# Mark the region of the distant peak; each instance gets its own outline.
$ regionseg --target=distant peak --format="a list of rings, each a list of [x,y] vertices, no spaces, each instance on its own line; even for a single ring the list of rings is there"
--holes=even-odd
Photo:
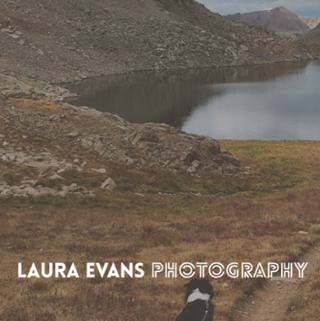
[[[280,6],[275,8],[272,10],[277,10],[287,12],[291,12],[289,10],[282,6]]]

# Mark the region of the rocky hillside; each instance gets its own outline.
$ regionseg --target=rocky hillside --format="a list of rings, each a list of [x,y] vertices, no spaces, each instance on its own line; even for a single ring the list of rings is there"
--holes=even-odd
[[[316,18],[300,18],[304,23],[308,25],[310,29],[312,29],[316,27],[320,22],[320,18],[314,17]]]
[[[149,69],[204,67],[266,63],[276,61],[289,61],[312,58],[302,44],[288,40],[284,40],[265,28],[231,21],[211,12],[202,5],[193,0],[108,0],[57,0],[53,1],[43,0],[30,0],[20,1],[2,0],[0,6],[0,21],[1,25],[0,40],[1,51],[0,64],[0,73],[26,75],[32,78],[53,81],[71,81],[97,75]]]
[[[10,169],[10,174],[0,179],[0,197],[17,196],[21,197],[50,195],[65,196],[71,193],[78,193],[88,195],[94,192],[89,185],[77,185],[67,179],[72,173],[85,172],[88,177],[105,176],[96,189],[114,189],[118,180],[117,177],[108,177],[105,166],[111,162],[126,164],[129,168],[142,167],[154,170],[166,170],[171,172],[183,172],[192,175],[204,174],[210,172],[229,176],[244,177],[252,172],[240,170],[240,161],[221,148],[219,142],[212,138],[183,132],[166,124],[132,124],[113,114],[100,112],[86,107],[75,107],[63,102],[66,90],[58,87],[43,84],[41,88],[32,86],[9,76],[0,75],[0,174]]]
[[[257,25],[262,25],[266,26],[271,30],[278,32],[276,33],[284,34],[293,35],[294,33],[301,34],[309,31],[310,29],[307,24],[303,22],[299,19],[297,15],[291,12],[284,7],[280,6],[271,10],[260,11],[241,14],[239,13],[232,15],[228,15],[227,18],[231,19],[238,22],[246,22]]]
[[[306,43],[309,44],[320,44],[320,23],[317,27],[312,30],[307,34],[304,36],[302,40]]]
[[[319,24],[301,39],[303,40],[302,41],[308,46],[309,50],[313,52],[315,55],[319,55],[320,53],[320,24]]]

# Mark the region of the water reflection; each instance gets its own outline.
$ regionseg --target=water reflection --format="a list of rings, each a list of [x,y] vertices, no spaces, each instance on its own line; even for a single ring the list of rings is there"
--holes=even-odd
[[[79,99],[73,103],[78,106],[83,105],[93,107],[101,111],[105,111],[117,114],[131,122],[151,122],[166,123],[190,132],[207,135],[217,138],[244,139],[320,139],[320,134],[317,123],[320,118],[319,93],[316,87],[320,80],[320,63],[303,61],[298,63],[287,63],[259,66],[223,69],[183,70],[172,72],[165,71],[160,73],[144,72],[104,77],[69,85],[68,89],[81,95]]]

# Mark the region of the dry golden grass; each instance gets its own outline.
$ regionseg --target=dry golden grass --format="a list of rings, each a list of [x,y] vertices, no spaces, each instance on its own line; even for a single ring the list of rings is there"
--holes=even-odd
[[[27,99],[22,99],[10,98],[9,101],[16,107],[26,111],[39,111],[51,113],[51,114],[61,110],[61,106],[58,105],[52,102],[45,100],[38,100],[38,101]]]
[[[230,150],[243,161],[243,165],[258,171],[255,177],[242,179],[220,177],[209,173],[202,173],[200,178],[182,174],[177,175],[153,170],[139,170],[108,162],[108,169],[119,184],[119,190],[110,194],[98,193],[95,199],[72,197],[60,200],[50,198],[19,201],[15,200],[2,201],[0,212],[0,252],[1,256],[0,283],[0,321],[19,321],[48,320],[52,321],[87,320],[173,320],[184,304],[183,278],[165,279],[163,275],[156,279],[151,278],[151,262],[220,262],[224,264],[232,262],[280,262],[295,260],[314,243],[320,240],[320,205],[319,154],[320,142],[266,142],[222,141],[222,147]],[[212,281],[215,291],[215,320],[220,321],[232,320],[234,308],[244,297],[260,286],[264,280],[234,279],[224,278]],[[144,262],[146,276],[141,279],[85,279],[85,262],[125,262]],[[81,279],[18,279],[18,262],[22,262],[25,270],[29,268],[32,262],[64,262],[69,266],[74,262],[80,274]],[[300,320],[297,313],[304,313],[306,306],[316,315],[315,301],[320,291],[310,282],[303,291],[308,300],[296,302],[296,313],[287,321]],[[101,178],[75,172],[67,174],[66,179],[85,184],[98,184]],[[217,195],[197,197],[190,192]],[[299,230],[309,231],[309,235],[298,235]],[[172,193],[176,195],[159,195],[158,191]],[[133,192],[145,193],[145,197],[137,196]],[[9,173],[4,164],[0,163],[5,173]],[[90,161],[94,164],[94,156]]]

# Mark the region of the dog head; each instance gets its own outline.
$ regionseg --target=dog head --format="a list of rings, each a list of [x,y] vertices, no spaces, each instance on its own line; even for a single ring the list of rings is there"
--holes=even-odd
[[[198,288],[200,292],[204,294],[208,294],[210,297],[210,301],[214,295],[213,288],[209,281],[205,279],[197,279],[195,278],[191,280],[184,286],[187,288],[186,297],[186,302],[188,298],[193,291]]]

